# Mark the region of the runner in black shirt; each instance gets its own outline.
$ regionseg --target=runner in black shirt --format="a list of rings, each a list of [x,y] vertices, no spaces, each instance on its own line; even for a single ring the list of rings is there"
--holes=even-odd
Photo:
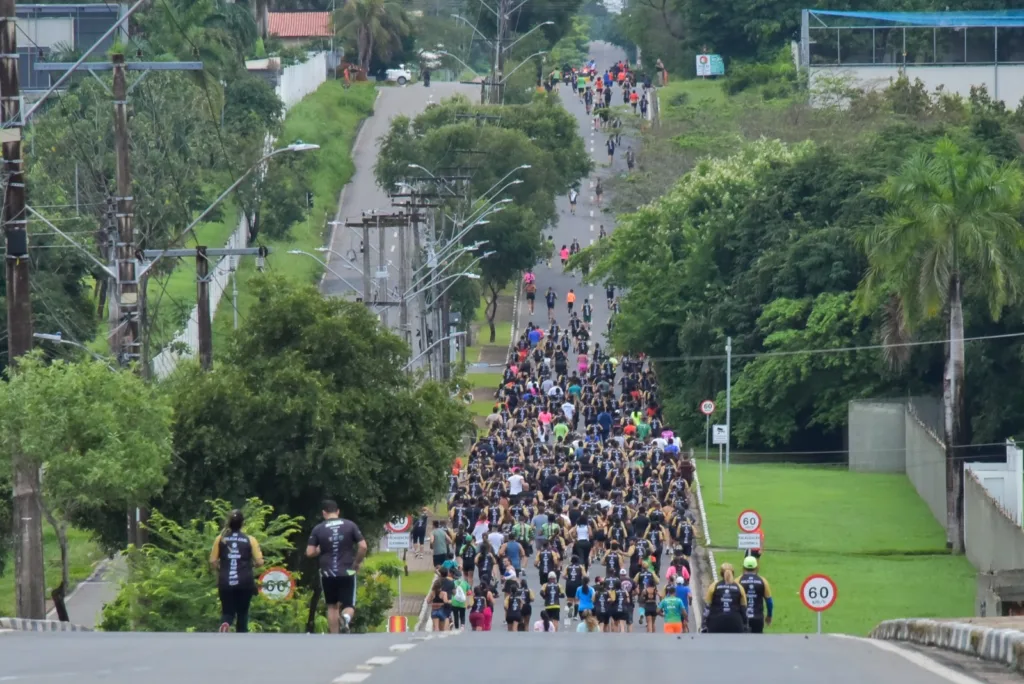
[[[324,500],[322,507],[324,521],[314,528],[307,543],[306,555],[311,558],[318,557],[323,595],[327,606],[329,629],[332,634],[349,631],[355,608],[356,598],[356,574],[367,552],[367,544],[358,526],[350,520],[340,518],[338,504],[332,500]]]

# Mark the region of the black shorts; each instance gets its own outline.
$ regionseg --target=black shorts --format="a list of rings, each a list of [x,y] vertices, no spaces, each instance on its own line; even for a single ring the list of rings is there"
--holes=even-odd
[[[475,569],[475,560],[471,559],[463,559],[463,569],[462,567],[463,572],[473,572]]]
[[[524,550],[527,556],[532,556],[534,552],[533,548],[532,543],[527,541],[528,542],[521,542]]]
[[[354,608],[356,604],[357,589],[356,576],[348,576],[332,577],[322,576],[321,581],[324,601],[327,606],[340,604],[343,609],[348,608]]]
[[[433,565],[436,567],[442,565],[447,559],[447,554],[433,554]]]
[[[546,607],[545,611],[550,620],[556,622],[560,621],[560,607]]]
[[[529,301],[535,301],[536,295],[536,293],[526,292],[526,296]]]
[[[612,615],[613,619],[620,622],[625,622],[628,618],[628,611],[618,611]]]
[[[594,535],[594,542],[605,542],[607,539],[607,534],[603,531],[597,531]]]
[[[517,612],[512,612],[510,613],[506,613],[506,624],[514,624],[518,623],[522,621],[522,615]]]
[[[763,633],[765,623],[763,619],[748,619],[748,625],[751,633],[755,633],[758,634]]]
[[[608,625],[610,621],[610,614],[596,614],[596,617],[600,625]]]
[[[425,543],[426,528],[422,529],[413,528],[411,538],[413,544],[421,545]]]
[[[581,585],[579,582],[571,583],[567,582],[565,586],[565,594],[567,599],[575,601],[576,599],[576,593],[578,589]]]

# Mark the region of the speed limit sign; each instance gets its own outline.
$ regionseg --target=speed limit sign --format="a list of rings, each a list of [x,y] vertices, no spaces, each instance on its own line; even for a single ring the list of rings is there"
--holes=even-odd
[[[706,416],[709,416],[713,414],[715,410],[715,403],[711,400],[703,400],[700,405],[700,412]]]
[[[745,533],[753,533],[759,531],[761,524],[761,517],[755,510],[747,509],[740,513],[737,520],[738,526],[741,531]]]
[[[408,516],[400,516],[393,519],[385,525],[385,528],[388,533],[396,534],[406,532],[410,530],[412,526],[412,519]]]
[[[806,607],[818,613],[828,610],[835,602],[837,594],[837,586],[831,578],[822,574],[814,574],[805,579],[801,587],[801,598]]]
[[[294,579],[289,571],[284,568],[275,567],[267,570],[259,577],[259,592],[271,600],[284,600],[290,598],[295,592],[296,584]]]

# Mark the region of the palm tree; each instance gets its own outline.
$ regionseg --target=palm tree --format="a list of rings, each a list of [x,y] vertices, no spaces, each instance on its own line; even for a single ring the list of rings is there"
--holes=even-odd
[[[1015,165],[1001,165],[987,155],[961,150],[950,138],[943,138],[927,153],[918,153],[907,160],[899,172],[886,180],[880,192],[891,208],[884,221],[863,238],[869,266],[861,287],[862,303],[884,296],[888,312],[901,316],[905,331],[912,332],[915,324],[941,315],[946,317],[947,344],[943,388],[947,508],[947,539],[956,553],[963,551],[963,505],[961,465],[955,449],[962,444],[965,423],[963,286],[965,282],[987,301],[992,319],[997,319],[1005,306],[1019,298],[1024,257],[1021,228],[1019,221],[1024,177]]]
[[[399,4],[385,0],[346,0],[344,6],[335,14],[334,21],[336,35],[344,39],[354,41],[356,45],[358,66],[368,71],[372,57],[376,56],[383,60],[389,59],[393,52],[401,47],[401,39],[408,34],[410,29],[408,21],[403,10]]]

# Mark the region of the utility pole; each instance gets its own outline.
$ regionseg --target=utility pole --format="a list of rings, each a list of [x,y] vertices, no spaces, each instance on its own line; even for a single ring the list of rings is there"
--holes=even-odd
[[[196,267],[197,299],[198,350],[200,365],[203,370],[208,371],[212,369],[212,318],[210,308],[209,285],[209,263],[206,246],[197,246],[195,250]]]
[[[18,358],[31,350],[33,339],[30,292],[25,180],[23,175],[22,138],[23,123],[19,77],[19,57],[17,49],[16,0],[0,0],[0,119],[3,163],[6,179],[2,216],[5,239],[6,284],[9,366],[15,368]],[[42,536],[41,480],[39,468],[22,454],[16,452],[13,456],[13,514],[17,539],[15,547],[15,592],[17,617],[30,619],[45,619],[45,584]]]
[[[411,268],[408,251],[408,245],[409,239],[408,230],[399,230],[399,285],[400,305],[399,312],[401,333],[404,341],[412,349],[411,331],[409,320],[408,299],[407,292],[409,288],[411,272]],[[418,224],[415,208],[410,208],[408,215],[408,226],[415,231]]]
[[[377,277],[378,281],[377,296],[378,300],[388,300],[388,274],[386,258],[386,232],[387,228],[382,227],[380,223],[380,217],[377,218],[378,256],[378,268]],[[388,310],[386,307],[381,314],[381,320],[385,327],[388,327]]]
[[[371,293],[372,283],[371,279],[370,264],[371,259],[370,250],[370,228],[365,219],[361,222],[362,232],[362,252],[363,274],[363,300],[364,304],[369,305],[372,300]]]
[[[117,312],[110,340],[115,356],[121,365],[127,365],[133,361],[141,361],[141,348],[139,310],[139,289],[136,277],[136,256],[134,252],[133,217],[134,204],[130,160],[127,107],[127,87],[124,54],[113,54],[112,59],[113,81],[114,122],[116,165],[116,209],[117,239],[115,252],[117,279],[117,290],[114,297],[109,299],[112,312]]]
[[[262,261],[270,252],[268,247],[224,248],[209,248],[202,245],[192,249],[158,249],[144,250],[141,255],[147,260],[165,258],[196,258],[197,301],[198,353],[201,367],[205,370],[211,370],[213,355],[212,324],[212,309],[210,299],[209,287],[212,277],[209,272],[210,259],[214,257],[217,262],[223,257],[257,256],[258,268],[262,267]],[[145,270],[150,270],[148,265]]]

